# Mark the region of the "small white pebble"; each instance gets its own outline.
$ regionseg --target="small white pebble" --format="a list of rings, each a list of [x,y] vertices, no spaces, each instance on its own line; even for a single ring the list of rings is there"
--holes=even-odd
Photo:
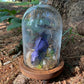
[[[51,48],[48,48],[49,53],[51,50]]]
[[[56,56],[54,54],[53,56],[53,60],[56,60]]]
[[[46,65],[46,61],[44,59],[43,61],[43,65]]]

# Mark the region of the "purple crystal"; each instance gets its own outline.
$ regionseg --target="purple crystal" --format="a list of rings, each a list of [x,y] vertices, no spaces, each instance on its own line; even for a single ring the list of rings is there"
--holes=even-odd
[[[32,61],[34,62],[36,58],[40,56],[41,53],[46,52],[46,51],[48,47],[49,46],[47,41],[45,37],[42,35],[40,35],[42,36],[38,38],[35,42],[35,48],[34,46],[35,51],[32,53],[31,60]]]
[[[36,57],[38,57],[38,52],[34,51],[32,54],[32,62],[34,62]]]

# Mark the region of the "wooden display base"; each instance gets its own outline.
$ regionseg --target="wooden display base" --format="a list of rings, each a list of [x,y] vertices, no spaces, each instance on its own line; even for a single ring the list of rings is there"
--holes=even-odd
[[[59,65],[59,66],[53,69],[49,70],[41,70],[33,69],[29,67],[24,64],[23,59],[21,59],[19,63],[21,72],[22,72],[22,74],[29,78],[40,80],[48,80],[56,77],[62,72],[64,65],[64,61],[62,60]]]

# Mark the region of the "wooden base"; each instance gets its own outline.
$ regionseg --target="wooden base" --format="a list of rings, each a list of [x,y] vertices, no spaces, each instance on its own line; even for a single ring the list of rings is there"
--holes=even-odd
[[[29,67],[24,64],[23,59],[21,59],[19,63],[21,72],[22,72],[22,74],[29,78],[40,80],[48,80],[56,77],[62,72],[64,65],[64,61],[62,60],[59,65],[59,66],[53,69],[49,70],[41,70],[33,69]]]

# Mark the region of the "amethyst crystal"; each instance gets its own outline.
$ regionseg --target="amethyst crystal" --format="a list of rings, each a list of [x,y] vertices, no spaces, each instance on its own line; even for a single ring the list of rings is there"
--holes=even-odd
[[[37,57],[38,59],[41,58],[40,56],[44,51],[45,53],[49,45],[48,44],[47,39],[46,41],[47,37],[45,33],[42,33],[39,38],[35,41],[35,48],[34,46],[35,51],[32,53],[31,60],[33,63],[36,59]]]

